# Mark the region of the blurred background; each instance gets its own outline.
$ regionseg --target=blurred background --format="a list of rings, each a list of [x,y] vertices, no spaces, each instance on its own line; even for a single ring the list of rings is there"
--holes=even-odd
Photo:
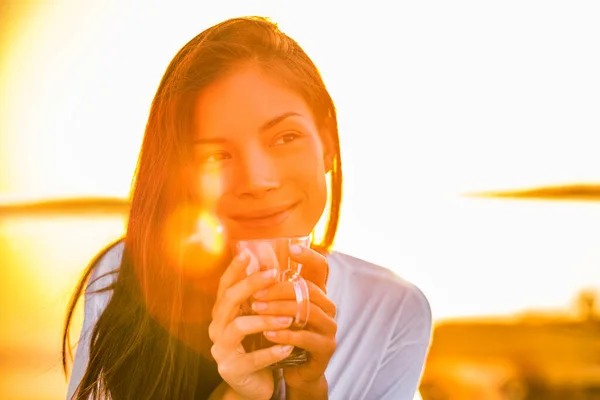
[[[224,19],[242,15],[268,15],[302,45],[320,69],[338,108],[345,172],[345,196],[336,248],[387,267],[419,286],[429,298],[437,327],[419,394],[425,400],[456,399],[600,399],[600,326],[595,300],[600,284],[600,32],[600,3],[595,1],[413,2],[298,2],[272,1],[172,2],[21,0],[0,0],[0,385],[0,399],[21,400],[64,399],[67,386],[60,367],[60,343],[67,302],[84,267],[104,245],[123,234],[128,207],[127,196],[150,104],[165,67],[182,45],[205,28]],[[78,314],[73,338],[76,342],[82,317]],[[491,192],[487,197],[464,195]]]

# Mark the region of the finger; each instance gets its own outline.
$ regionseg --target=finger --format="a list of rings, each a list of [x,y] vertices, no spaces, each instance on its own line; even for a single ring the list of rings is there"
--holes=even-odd
[[[288,282],[280,282],[254,294],[254,298],[259,301],[264,302],[279,300],[296,300],[296,294],[292,283]],[[310,281],[307,281],[310,302],[317,306],[333,319],[336,315],[336,307],[332,300],[315,284]]]
[[[215,343],[213,347],[218,355],[238,349],[244,338],[249,335],[263,332],[267,330],[274,331],[288,328],[292,321],[292,317],[282,316],[270,316],[250,315],[235,318],[225,329],[222,334]]]
[[[266,331],[263,333],[268,340],[274,343],[281,344],[287,344],[299,347],[309,352],[313,360],[317,362],[324,360],[329,360],[333,354],[336,348],[335,336],[323,335],[315,332],[304,330],[295,330],[286,329],[280,330]]]
[[[290,258],[298,263],[302,264],[302,270],[301,274],[306,280],[310,280],[325,292],[326,292],[326,283],[328,272],[328,266],[327,259],[321,254],[314,250],[307,247],[303,247],[298,245],[290,245]]]
[[[275,252],[275,250],[271,244],[263,242],[259,242],[254,249],[255,252],[249,252],[253,255],[256,255],[259,266],[259,269],[263,270],[272,268],[279,269],[279,261]]]
[[[266,368],[271,365],[284,359],[290,355],[294,346],[286,345],[276,345],[271,347],[255,351],[250,353],[233,355],[225,361],[220,361],[215,358],[218,362],[218,371],[221,377],[227,381],[240,376],[244,376]]]
[[[277,271],[272,269],[253,274],[227,289],[220,299],[216,301],[212,311],[212,322],[209,327],[209,336],[214,343],[215,338],[219,336],[222,331],[239,313],[241,305],[249,299],[253,293],[263,290],[272,285],[277,281]]]
[[[295,317],[297,310],[297,303],[292,300],[287,300],[283,301],[270,301],[268,302],[256,301],[252,303],[252,308],[258,315],[279,315]],[[337,331],[337,325],[331,316],[327,315],[322,309],[314,304],[311,305],[307,327],[311,330],[325,334],[330,334],[334,335]]]
[[[250,253],[245,249],[238,254],[234,257],[230,264],[221,277],[219,282],[219,286],[217,294],[217,299],[221,298],[227,289],[233,285],[241,280],[245,275],[245,270],[250,266],[249,264],[251,260]]]
[[[256,293],[266,290],[271,286],[277,282],[277,270],[273,269],[269,269],[261,272],[255,273],[246,278],[227,289],[224,295],[219,301],[219,306],[214,308],[215,311],[229,315],[230,311],[238,314],[240,306]],[[213,315],[213,318],[217,318],[219,315]]]

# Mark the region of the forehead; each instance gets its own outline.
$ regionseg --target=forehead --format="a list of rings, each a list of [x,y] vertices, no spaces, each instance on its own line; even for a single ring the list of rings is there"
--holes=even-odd
[[[250,67],[239,70],[227,75],[204,88],[197,98],[194,108],[194,117],[195,137],[226,136],[239,134],[243,132],[256,132],[269,120],[286,113],[295,113],[314,124],[312,113],[303,98],[279,80],[269,76],[258,68]]]

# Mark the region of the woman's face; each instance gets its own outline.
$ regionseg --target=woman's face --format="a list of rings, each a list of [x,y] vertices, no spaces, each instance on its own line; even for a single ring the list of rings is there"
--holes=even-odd
[[[241,69],[215,82],[203,90],[196,101],[194,119],[193,178],[203,210],[217,217],[227,236],[231,239],[267,238],[306,235],[310,233],[320,218],[326,205],[327,193],[325,160],[332,159],[319,136],[329,133],[319,132],[309,107],[300,96],[257,68]]]

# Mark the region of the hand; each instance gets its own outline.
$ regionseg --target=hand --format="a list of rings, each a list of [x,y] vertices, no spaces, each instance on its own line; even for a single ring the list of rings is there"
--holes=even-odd
[[[255,293],[265,289],[277,282],[276,270],[272,269],[253,274],[247,277],[245,271],[248,266],[251,257],[247,251],[243,251],[234,259],[221,278],[212,315],[213,319],[209,327],[209,336],[213,343],[211,352],[217,363],[219,373],[233,391],[243,398],[262,400],[270,399],[274,391],[273,374],[266,367],[287,357],[291,352],[294,346],[285,346],[279,345],[249,353],[245,352],[242,342],[245,336],[266,331],[275,331],[289,327],[292,321],[292,317],[251,315],[239,316],[240,307]]]
[[[302,330],[295,330],[287,329],[264,332],[265,336],[274,343],[297,346],[306,350],[309,356],[307,363],[299,366],[284,368],[284,376],[289,393],[298,390],[305,393],[308,388],[317,388],[320,392],[324,389],[326,394],[327,386],[324,374],[330,359],[336,348],[335,336],[337,331],[337,325],[334,319],[336,312],[335,304],[327,297],[325,285],[328,265],[325,257],[311,249],[301,247],[299,254],[291,254],[292,258],[303,265],[302,274],[309,286],[310,310],[307,326]],[[283,282],[272,286],[264,292],[255,294],[257,300],[253,304],[253,310],[260,315],[282,315],[295,316],[297,309],[294,290],[291,283]]]

